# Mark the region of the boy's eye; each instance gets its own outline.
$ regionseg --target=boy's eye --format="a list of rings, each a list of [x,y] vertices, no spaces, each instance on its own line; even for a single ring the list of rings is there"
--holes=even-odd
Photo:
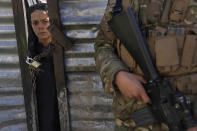
[[[34,21],[33,20],[32,25],[36,25],[35,26],[39,24],[39,22],[38,21]]]
[[[43,20],[44,25],[45,24],[49,22],[49,20]]]

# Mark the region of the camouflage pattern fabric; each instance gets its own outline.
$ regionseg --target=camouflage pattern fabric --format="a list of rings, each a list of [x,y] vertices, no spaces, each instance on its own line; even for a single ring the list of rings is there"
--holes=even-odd
[[[167,126],[162,124],[161,126],[157,125],[152,125],[144,127],[138,127],[134,128],[125,126],[121,125],[123,126],[115,125],[114,131],[168,131],[168,127]]]
[[[101,78],[104,84],[103,86],[105,90],[105,92],[112,93],[112,94],[116,92],[114,90],[115,88],[113,84],[114,77],[116,73],[122,70],[128,71],[129,70],[124,63],[120,60],[116,54],[116,51],[114,47],[113,48],[113,43],[115,43],[115,36],[108,26],[107,23],[107,21],[111,19],[111,13],[110,15],[111,6],[114,4],[115,0],[110,0],[108,3],[106,10],[106,12],[100,25],[102,25],[100,28],[100,29],[95,45],[96,54],[95,52],[96,63],[96,67],[101,76]]]
[[[113,108],[115,116],[115,117],[120,119],[123,121],[127,121],[120,124],[116,122],[116,131],[121,131],[131,130],[129,129],[130,127],[129,114],[134,111],[138,109],[142,108],[146,106],[144,103],[136,101],[137,100],[128,99],[124,98],[121,94],[117,89],[113,83],[114,77],[116,73],[122,70],[129,71],[129,69],[120,59],[116,54],[117,53],[114,47],[113,48],[113,43],[115,43],[115,37],[114,35],[108,26],[107,23],[108,20],[112,18],[110,13],[115,1],[116,0],[110,0],[108,3],[104,17],[101,23],[102,27],[100,27],[100,32],[99,32],[95,46],[96,54],[96,59],[97,71],[100,73],[102,81],[103,81],[103,85],[105,92],[110,93],[114,95]],[[144,129],[140,128],[139,127],[139,131],[142,129],[141,131]],[[106,34],[107,31],[107,36]]]
[[[118,89],[114,83],[115,76],[119,71],[140,72],[140,70],[136,63],[131,60],[130,56],[125,56],[127,59],[125,62],[123,58],[123,53],[118,49],[124,49],[120,43],[120,42],[113,33],[109,27],[107,23],[111,18],[111,12],[116,0],[108,0],[108,4],[104,16],[100,25],[100,29],[95,45],[95,51],[96,68],[100,75],[103,83],[104,91],[113,95],[114,96],[113,101],[113,105],[112,105],[115,118],[116,118],[115,122],[116,126],[115,127],[115,131],[169,131],[168,127],[164,124],[149,125],[145,127],[136,127],[135,124],[129,117],[131,113],[139,109],[146,107],[147,105],[143,102],[132,99],[128,99],[123,96]],[[180,85],[180,89],[189,88],[188,94],[192,93],[195,96],[197,92],[196,87],[197,79],[194,79],[197,73],[193,73],[192,75],[186,76],[187,82],[183,80],[185,80],[185,76],[179,77],[170,77],[170,81],[174,82],[176,85]],[[157,24],[159,19],[157,18],[149,19],[151,18],[144,19],[147,14],[139,14],[139,9],[147,5],[143,5],[146,0],[123,0],[128,7],[130,3],[134,10],[136,15],[143,16],[142,24],[150,23],[154,23],[153,25]],[[158,13],[160,10],[162,0],[159,0],[155,3],[148,5],[155,7],[155,5],[159,8],[151,9],[156,12],[157,16],[161,16]],[[196,32],[196,18],[196,13],[192,12],[193,17],[186,17],[188,21],[193,20],[194,29]],[[192,10],[196,9],[197,5],[195,7],[190,4],[189,6]],[[153,45],[148,45],[152,54],[154,56],[151,46]],[[166,31],[160,28],[157,30],[165,32]],[[176,73],[177,68],[173,67],[169,69],[174,69]],[[135,63],[131,66],[127,63]],[[193,84],[187,84],[194,80]],[[149,44],[152,38],[151,39],[147,39]],[[155,2],[155,0],[151,0],[151,1]],[[158,46],[157,49],[161,49]],[[164,70],[163,66],[161,70]],[[165,71],[170,68],[168,67]],[[138,5],[141,3],[141,6]],[[155,17],[156,15],[151,16]],[[177,62],[176,64],[181,62]],[[172,71],[168,71],[168,73]],[[129,62],[128,61],[129,57]]]

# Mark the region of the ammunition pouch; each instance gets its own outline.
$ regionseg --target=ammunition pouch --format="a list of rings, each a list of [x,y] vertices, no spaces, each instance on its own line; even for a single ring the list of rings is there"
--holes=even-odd
[[[183,20],[185,16],[186,11],[190,0],[175,0],[172,6],[170,16],[170,20],[172,21],[179,22]]]
[[[151,54],[160,73],[167,76],[184,75],[184,74],[197,72],[197,37],[194,31],[188,31],[186,32],[184,28],[176,28],[172,27],[174,28],[169,28],[166,33],[159,32],[155,27],[155,30],[149,31],[149,36],[148,34],[147,42],[151,52]]]
[[[176,84],[177,89],[186,95],[191,95],[191,94],[195,95],[197,94],[197,90],[196,86],[197,82],[197,74],[195,73],[193,74],[191,74],[182,76],[178,76],[171,78],[170,78],[174,84],[175,86]]]
[[[156,59],[156,63],[157,67],[165,69],[163,70],[169,72],[171,68],[175,70],[177,69],[175,68],[178,68],[179,61],[178,46],[176,39],[176,37],[174,36],[166,36],[162,37],[158,37],[155,41],[155,47]],[[161,70],[160,68],[159,70]]]

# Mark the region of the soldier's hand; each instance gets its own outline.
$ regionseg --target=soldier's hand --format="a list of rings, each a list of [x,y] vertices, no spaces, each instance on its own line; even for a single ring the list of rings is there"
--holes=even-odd
[[[187,129],[187,131],[197,131],[197,127],[195,127]]]
[[[130,98],[134,98],[138,100],[141,100],[146,103],[150,102],[150,99],[146,93],[141,83],[145,83],[144,84],[147,82],[143,79],[144,78],[140,76],[133,73],[125,72],[126,71],[121,71],[119,72],[118,72],[115,79],[115,83],[118,87],[121,93],[126,97]]]

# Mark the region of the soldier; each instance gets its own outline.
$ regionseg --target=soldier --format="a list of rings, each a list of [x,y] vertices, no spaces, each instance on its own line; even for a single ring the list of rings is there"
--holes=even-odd
[[[136,18],[138,21],[141,29],[146,35],[146,40],[151,53],[151,55],[161,75],[167,77],[177,89],[183,93],[191,99],[195,99],[197,92],[196,83],[197,85],[197,1],[195,0],[152,0],[122,0],[123,11],[124,10],[131,7],[134,11]],[[95,55],[97,70],[100,74],[105,92],[113,94],[113,110],[115,117],[115,131],[128,131],[132,130],[137,131],[169,131],[168,127],[164,123],[145,125],[141,127],[136,127],[134,122],[130,117],[132,113],[147,106],[147,103],[150,103],[150,99],[142,86],[146,81],[143,77],[143,73],[132,57],[111,30],[107,23],[112,17],[112,10],[117,0],[109,0],[104,16],[100,25],[100,30],[95,45],[96,55]],[[188,129],[188,131],[197,131],[196,127]],[[193,111],[196,118],[196,107]]]

